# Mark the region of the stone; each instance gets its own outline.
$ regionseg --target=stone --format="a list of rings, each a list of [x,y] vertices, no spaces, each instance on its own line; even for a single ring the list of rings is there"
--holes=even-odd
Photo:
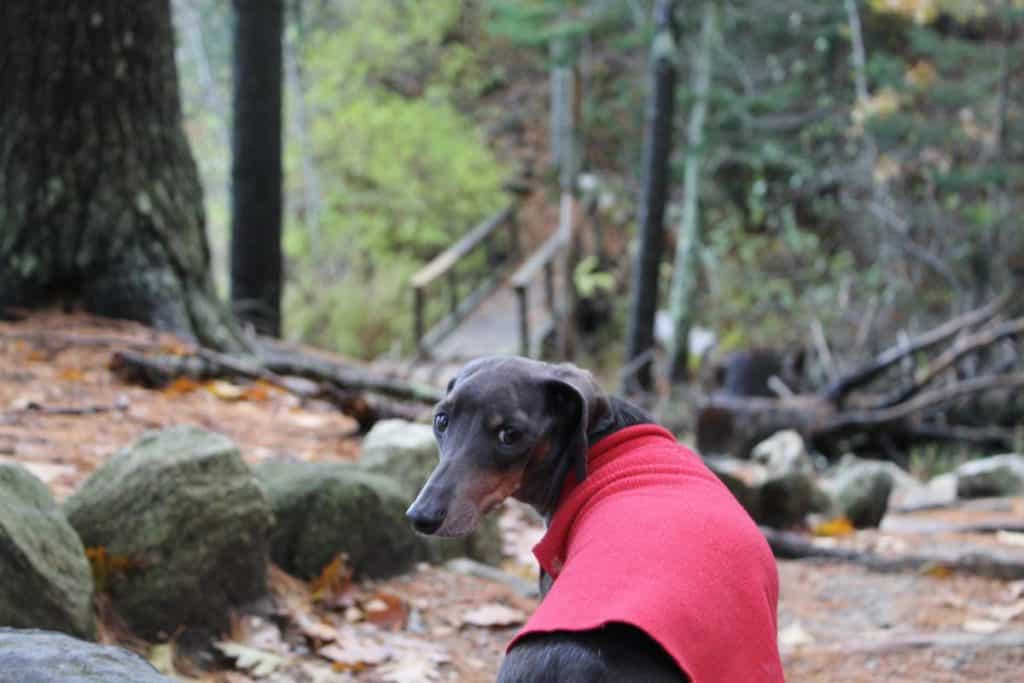
[[[952,504],[957,498],[957,475],[953,472],[948,472],[943,474],[935,476],[919,489],[908,493],[899,500],[898,509],[902,511],[909,511],[939,507]]]
[[[365,437],[359,463],[368,471],[396,479],[406,500],[406,508],[415,498],[438,462],[439,451],[431,426],[396,419],[377,422]],[[502,538],[498,524],[498,514],[485,516],[476,532],[462,538],[424,537],[431,561],[441,562],[463,556],[496,565],[502,561]]]
[[[305,579],[317,576],[338,553],[346,553],[348,564],[357,576],[388,577],[410,569],[417,561],[428,559],[429,553],[424,540],[413,531],[404,514],[409,501],[397,482],[385,476],[368,472],[354,464],[267,461],[255,467],[255,471],[267,493],[276,519],[271,538],[271,558],[284,570]]]
[[[798,432],[791,429],[779,432],[757,444],[751,451],[751,459],[765,467],[769,478],[777,478],[793,474],[803,473],[814,474],[814,465],[803,439]]]
[[[894,476],[881,462],[865,461],[848,463],[837,469],[833,476],[825,481],[823,488],[831,494],[836,506],[836,511],[844,516],[857,528],[869,528],[879,526],[888,508],[889,499],[894,487]]]
[[[762,516],[761,495],[761,488],[768,477],[764,467],[760,464],[727,456],[704,458],[704,463],[726,486],[753,519],[760,520]]]
[[[47,486],[21,466],[14,463],[0,463],[0,624],[20,628],[45,628],[88,638],[95,636],[93,605],[94,581],[82,542],[54,501]]]
[[[956,469],[957,485],[957,493],[960,498],[994,497],[1018,495],[1024,492],[1024,455],[1016,454],[1003,454],[967,462]]]
[[[141,656],[121,648],[82,641],[61,633],[42,630],[23,630],[0,627],[0,683],[173,683],[174,679],[162,675]]]
[[[253,473],[243,461],[237,448],[227,437],[195,427],[180,426],[146,434],[103,464],[65,504],[66,514],[87,548],[103,548],[109,558],[118,558],[126,567],[111,576],[105,588],[115,609],[138,634],[147,638],[168,638],[182,625],[198,637],[223,633],[230,627],[229,609],[251,603],[267,595],[266,570],[269,557],[269,536],[272,519],[269,504]]]

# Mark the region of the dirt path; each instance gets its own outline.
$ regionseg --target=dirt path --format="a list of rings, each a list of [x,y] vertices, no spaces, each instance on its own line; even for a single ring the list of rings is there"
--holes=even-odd
[[[63,499],[104,459],[148,429],[189,421],[230,435],[251,463],[279,453],[310,460],[350,460],[359,453],[354,423],[325,405],[302,405],[289,396],[266,387],[184,386],[158,393],[118,383],[105,367],[112,350],[132,346],[172,351],[182,343],[133,325],[52,313],[15,324],[0,323],[0,460],[15,460],[29,467]],[[847,565],[781,561],[780,645],[790,682],[925,681],[1019,681],[1024,670],[1024,584],[957,575],[938,565],[919,573],[880,574]],[[415,572],[386,582],[356,584],[332,603],[314,603],[307,585],[278,575],[275,586],[299,627],[282,628],[266,619],[241,620],[234,637],[280,657],[277,671],[261,681],[492,681],[506,641],[536,604],[505,585],[436,567],[422,567]],[[998,520],[1024,522],[1024,499],[971,504],[960,508],[889,516],[884,529],[819,541],[891,554],[941,546],[992,549],[1024,559],[1021,535],[957,531],[963,525]],[[504,570],[523,577],[534,575],[528,547],[541,531],[535,522],[514,509],[505,519],[509,557]],[[311,634],[336,640],[344,664],[310,654]],[[242,671],[196,672],[188,680],[180,667],[176,673],[185,680],[248,681]],[[167,651],[134,645],[157,660]]]

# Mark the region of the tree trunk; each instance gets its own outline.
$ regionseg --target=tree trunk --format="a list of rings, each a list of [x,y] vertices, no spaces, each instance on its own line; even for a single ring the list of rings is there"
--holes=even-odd
[[[639,212],[639,244],[633,270],[632,299],[627,333],[626,362],[633,370],[624,380],[624,393],[635,393],[637,389],[649,391],[653,388],[652,361],[649,355],[654,343],[653,331],[658,299],[658,283],[659,267],[664,238],[664,216],[668,195],[668,163],[671,151],[676,77],[675,57],[677,30],[673,15],[674,4],[673,0],[658,0],[655,9],[655,35],[651,52],[650,90],[647,103],[643,160],[643,178]]]
[[[205,345],[236,349],[245,345],[225,309],[216,301],[211,279],[200,183],[182,126],[169,0],[84,0],[68,3],[7,0],[0,5],[0,90],[4,101],[0,115],[0,306],[34,307],[55,303],[79,305],[97,314],[131,319],[197,337]]]
[[[673,334],[668,353],[668,376],[671,382],[687,379],[689,360],[689,334],[696,318],[696,299],[698,272],[698,256],[701,240],[698,208],[699,204],[699,171],[711,70],[711,48],[714,31],[715,10],[712,1],[704,2],[699,51],[694,76],[694,89],[695,101],[691,111],[687,134],[687,152],[684,174],[684,200],[683,213],[678,233],[672,285],[670,293],[670,309],[673,325]]]
[[[282,219],[282,154],[283,0],[234,0],[237,18],[234,36],[234,113],[232,154],[231,299],[236,316],[254,325],[260,333],[279,337],[281,324],[280,305],[282,282],[281,225]]]

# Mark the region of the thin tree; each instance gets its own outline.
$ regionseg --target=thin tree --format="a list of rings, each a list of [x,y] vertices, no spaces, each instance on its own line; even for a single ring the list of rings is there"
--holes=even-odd
[[[214,298],[200,182],[183,130],[169,0],[81,0],[66,3],[8,0],[0,4],[0,210],[0,307],[35,307],[56,303],[82,307],[97,314],[126,318],[195,336],[203,343],[222,348],[239,348],[245,345],[225,308]]]
[[[237,16],[234,38],[234,72],[232,148],[231,301],[236,315],[262,333],[274,336],[280,335],[281,320],[280,305],[283,267],[281,245],[282,205],[282,123],[283,33],[284,9],[283,0],[234,0]]]
[[[653,387],[652,358],[654,323],[658,300],[658,278],[664,239],[664,215],[668,196],[669,174],[668,163],[671,151],[676,77],[675,56],[678,32],[673,12],[675,3],[671,0],[658,0],[654,10],[655,30],[650,59],[650,88],[647,101],[643,154],[643,175],[639,211],[639,242],[633,270],[632,296],[626,342],[626,365],[630,370],[624,378],[624,392],[635,393],[638,389],[650,391]]]
[[[701,242],[701,231],[699,209],[699,190],[701,151],[704,139],[704,127],[710,83],[712,39],[715,31],[715,7],[709,0],[703,6],[700,40],[693,78],[694,103],[691,109],[687,133],[687,147],[684,174],[684,197],[683,212],[678,232],[669,307],[674,330],[668,349],[668,376],[671,382],[687,378],[689,353],[689,334],[696,318],[696,299],[698,274],[698,255]]]

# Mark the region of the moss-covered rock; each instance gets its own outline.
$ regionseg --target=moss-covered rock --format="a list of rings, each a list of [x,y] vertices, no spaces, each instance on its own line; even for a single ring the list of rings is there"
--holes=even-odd
[[[887,511],[889,499],[895,485],[895,477],[888,467],[889,463],[882,463],[848,458],[837,469],[833,476],[823,482],[825,490],[832,494],[836,507],[835,512],[843,515],[857,528],[878,527]]]
[[[224,436],[193,427],[176,427],[145,434],[137,443],[113,456],[97,470],[65,504],[65,511],[86,547],[103,547],[108,557],[123,559],[123,571],[113,573],[104,588],[109,594],[116,609],[141,636],[166,638],[182,625],[198,633],[220,633],[229,628],[229,609],[265,596],[269,530],[273,521],[265,495],[233,443]]]
[[[364,439],[360,463],[368,471],[389,476],[397,481],[408,506],[416,496],[438,462],[439,451],[431,426],[401,420],[387,420],[376,423]],[[496,565],[502,560],[502,540],[496,514],[485,516],[475,533],[462,538],[447,538],[431,537],[425,539],[430,552],[429,557],[432,561],[441,561],[464,556]]]
[[[88,638],[94,637],[95,627],[92,604],[94,586],[92,574],[81,541],[53,500],[47,487],[21,466],[13,463],[0,463],[0,624],[22,628],[42,628],[61,631]]]
[[[956,469],[957,485],[957,495],[962,498],[973,498],[993,496],[1007,496],[1018,495],[1024,491],[1024,455],[1014,454],[1003,454],[980,459],[965,463]]]
[[[304,578],[316,577],[337,553],[346,553],[350,567],[360,576],[385,577],[408,570],[415,562],[429,558],[426,544],[411,528],[404,515],[408,503],[398,484],[388,477],[368,472],[355,465],[343,463],[270,462],[259,464],[255,470],[267,492],[276,520],[271,539],[271,554],[273,561],[291,573]]]
[[[23,630],[0,628],[0,681],[23,683],[173,683],[173,679],[162,675],[148,662],[138,655],[120,648],[81,641],[60,633],[37,630]]]

